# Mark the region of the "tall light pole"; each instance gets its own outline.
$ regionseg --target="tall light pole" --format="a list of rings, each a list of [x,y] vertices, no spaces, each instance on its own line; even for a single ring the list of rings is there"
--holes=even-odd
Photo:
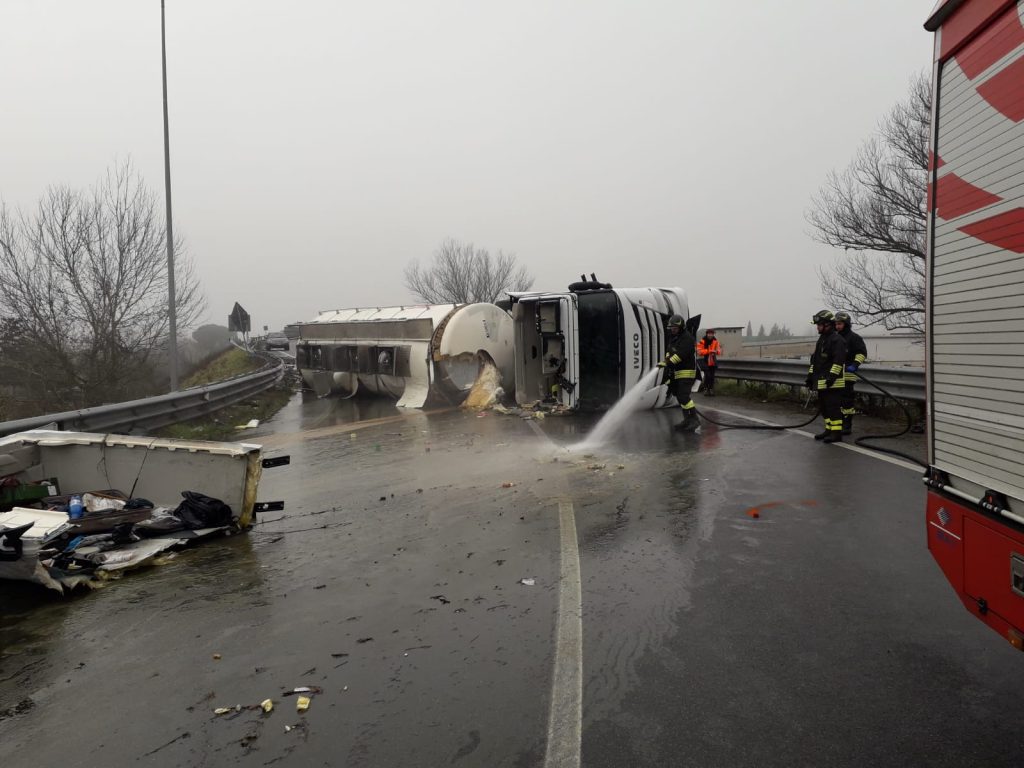
[[[169,152],[169,133],[167,85],[165,18],[165,0],[161,0],[161,30],[164,146],[167,253],[169,304],[168,310],[169,336],[168,344],[170,388],[172,392],[178,390],[178,363],[176,325],[174,249],[172,218],[171,183]]]

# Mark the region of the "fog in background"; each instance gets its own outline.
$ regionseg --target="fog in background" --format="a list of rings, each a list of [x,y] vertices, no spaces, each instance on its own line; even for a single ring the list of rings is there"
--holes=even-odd
[[[321,309],[411,303],[402,281],[404,267],[414,258],[425,259],[448,236],[514,252],[535,277],[534,289],[560,290],[585,271],[617,286],[678,285],[689,291],[691,308],[713,325],[784,324],[803,335],[821,301],[815,268],[836,254],[810,240],[803,212],[830,169],[844,167],[890,106],[905,95],[911,74],[930,66],[931,38],[922,28],[932,0],[797,0],[717,2],[651,1],[395,2],[166,0],[174,229],[187,243],[208,296],[208,321],[224,323],[235,300],[251,312],[254,329],[310,319]],[[149,186],[163,198],[163,156],[159,0],[5,0],[0,8],[3,114],[0,120],[0,197],[10,206],[31,207],[50,183],[87,188],[118,160],[131,157]]]

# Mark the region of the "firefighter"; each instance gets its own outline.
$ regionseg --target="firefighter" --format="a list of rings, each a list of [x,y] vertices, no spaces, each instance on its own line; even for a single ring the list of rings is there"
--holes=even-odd
[[[842,410],[842,394],[844,387],[844,370],[847,353],[846,343],[836,330],[834,314],[828,310],[821,310],[812,317],[812,322],[816,325],[819,336],[815,349],[811,357],[809,370],[805,383],[808,388],[817,391],[821,410],[824,418],[825,428],[822,433],[815,435],[815,439],[830,443],[841,442],[843,425]]]
[[[676,431],[690,432],[696,429],[699,424],[699,418],[696,413],[695,405],[691,397],[691,390],[696,377],[696,359],[694,338],[685,327],[683,317],[675,313],[669,319],[667,328],[668,334],[668,348],[664,359],[657,364],[663,371],[662,383],[668,385],[669,393],[675,396],[683,411],[684,420],[675,426]]]
[[[705,331],[705,336],[697,343],[696,354],[702,358],[701,370],[703,375],[704,386],[703,391],[707,396],[714,396],[714,386],[717,361],[717,357],[721,355],[721,346],[715,336],[715,329],[710,328]]]
[[[852,435],[852,425],[855,412],[855,384],[858,379],[856,372],[860,365],[866,363],[866,346],[861,336],[852,330],[852,318],[847,312],[841,311],[835,314],[835,323],[837,332],[842,336],[847,346],[847,352],[844,375],[844,385],[842,399],[842,416],[843,420],[842,435]]]

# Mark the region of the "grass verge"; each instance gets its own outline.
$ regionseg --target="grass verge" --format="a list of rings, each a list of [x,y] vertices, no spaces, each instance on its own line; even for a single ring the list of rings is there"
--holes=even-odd
[[[168,426],[158,431],[159,436],[190,440],[236,441],[245,439],[245,431],[237,428],[253,419],[263,422],[271,417],[287,403],[294,391],[294,379],[287,375],[279,384],[259,394],[200,418]],[[256,370],[264,365],[262,361],[237,348],[232,348],[215,357],[185,380],[183,387],[191,387],[214,383]]]
[[[214,383],[255,371],[264,365],[263,361],[238,348],[233,347],[217,355],[185,379],[182,386],[186,388]]]

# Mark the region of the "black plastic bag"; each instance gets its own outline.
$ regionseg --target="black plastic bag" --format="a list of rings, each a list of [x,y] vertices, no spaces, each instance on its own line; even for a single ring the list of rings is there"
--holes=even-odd
[[[231,525],[233,517],[231,507],[220,500],[194,491],[184,491],[181,495],[185,498],[173,512],[189,529],[210,528]]]

